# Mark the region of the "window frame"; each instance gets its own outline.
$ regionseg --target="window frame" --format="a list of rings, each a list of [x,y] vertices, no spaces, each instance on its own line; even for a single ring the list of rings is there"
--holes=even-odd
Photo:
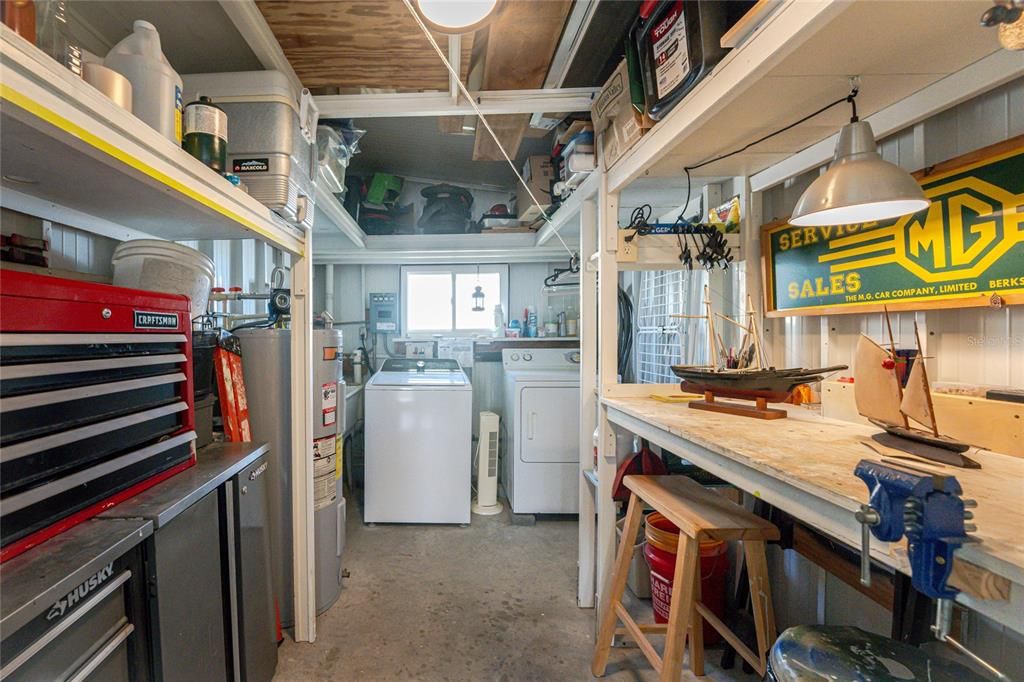
[[[451,277],[453,296],[455,289],[455,279],[457,274],[498,274],[500,279],[500,303],[505,311],[508,311],[509,291],[509,264],[484,264],[478,265],[454,264],[442,265],[400,265],[400,313],[403,333],[405,337],[440,334],[449,337],[470,337],[493,333],[493,327],[474,329],[456,329],[456,307],[454,301],[450,301],[451,322],[449,329],[421,330],[411,330],[409,326],[407,303],[408,299],[408,282],[410,274],[427,274],[448,273]],[[495,299],[485,290],[486,306],[489,310],[493,310]]]

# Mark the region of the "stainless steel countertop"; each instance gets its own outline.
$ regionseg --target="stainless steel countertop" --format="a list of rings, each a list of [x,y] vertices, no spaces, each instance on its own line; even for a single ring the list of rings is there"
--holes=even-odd
[[[164,526],[189,507],[222,484],[269,450],[269,443],[213,443],[197,451],[197,463],[184,471],[133,497],[100,514],[97,518],[110,519],[143,518],[152,521],[155,531]]]
[[[152,522],[145,519],[122,519],[100,520],[93,519],[82,523],[9,560],[0,567],[0,582],[4,596],[0,603],[0,638],[6,638],[58,601],[106,565],[123,555],[154,532]]]

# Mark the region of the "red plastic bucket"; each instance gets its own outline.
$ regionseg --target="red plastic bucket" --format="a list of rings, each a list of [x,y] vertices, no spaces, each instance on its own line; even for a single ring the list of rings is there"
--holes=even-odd
[[[644,554],[650,568],[652,604],[656,623],[667,623],[671,602],[679,529],[657,511],[646,516],[646,543]],[[718,617],[724,620],[725,612],[727,575],[729,568],[727,545],[723,540],[700,541],[701,602]],[[721,640],[719,633],[708,623],[703,623],[703,638],[706,645],[715,644]]]

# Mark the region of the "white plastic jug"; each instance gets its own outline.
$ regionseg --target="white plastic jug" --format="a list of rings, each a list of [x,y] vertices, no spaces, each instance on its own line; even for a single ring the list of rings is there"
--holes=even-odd
[[[125,76],[132,85],[132,111],[136,116],[179,146],[182,135],[182,80],[163,55],[159,34],[152,24],[143,20],[136,20],[133,25],[133,33],[126,37],[111,49],[104,59],[104,65]]]

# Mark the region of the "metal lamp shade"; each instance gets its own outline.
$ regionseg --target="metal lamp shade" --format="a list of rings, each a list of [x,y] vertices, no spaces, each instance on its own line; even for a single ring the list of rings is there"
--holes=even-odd
[[[841,129],[833,161],[827,171],[816,179],[799,198],[789,223],[799,226],[843,225],[888,219],[915,213],[928,207],[929,203],[917,181],[908,173],[894,164],[884,161],[878,153],[872,129],[866,121],[848,123]]]
[[[476,286],[474,292],[472,293],[473,303],[472,311],[477,312],[485,311],[484,301],[485,299],[485,295],[482,290],[482,286]]]

